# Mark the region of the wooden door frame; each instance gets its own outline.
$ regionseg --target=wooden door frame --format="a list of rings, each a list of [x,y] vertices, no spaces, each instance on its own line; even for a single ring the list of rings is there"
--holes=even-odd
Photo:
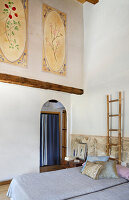
[[[48,111],[41,111],[41,114],[54,114],[59,115],[59,153],[61,149],[60,144],[60,139],[61,129],[60,122],[61,124],[61,119],[60,112],[56,112]],[[60,162],[61,164],[61,160],[60,158]]]
[[[68,137],[67,139],[68,134],[67,129],[67,113],[66,108],[64,111],[63,109],[62,116],[62,163],[63,163],[67,154],[67,141]],[[64,141],[65,139],[65,143]],[[64,150],[65,148],[65,152]]]

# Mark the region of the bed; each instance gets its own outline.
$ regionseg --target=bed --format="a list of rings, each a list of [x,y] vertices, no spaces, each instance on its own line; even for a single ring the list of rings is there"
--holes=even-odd
[[[64,200],[68,199],[77,200],[110,200],[108,199],[117,200],[128,200],[129,198],[129,182],[126,180],[122,178],[114,179],[106,179],[94,180],[85,175],[80,174],[80,167],[75,167],[77,168],[72,168],[55,171],[42,173],[40,174],[27,174],[19,176],[18,177],[13,179],[10,185],[7,195],[12,200]]]

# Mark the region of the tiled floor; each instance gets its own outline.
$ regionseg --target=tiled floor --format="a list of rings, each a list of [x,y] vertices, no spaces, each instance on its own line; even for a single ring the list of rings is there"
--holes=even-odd
[[[4,186],[0,186],[0,200],[11,200],[7,197],[6,196],[6,195],[9,185],[2,185]]]

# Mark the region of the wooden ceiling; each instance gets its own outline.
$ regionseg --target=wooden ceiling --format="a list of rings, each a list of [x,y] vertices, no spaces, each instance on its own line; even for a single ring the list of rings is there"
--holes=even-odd
[[[86,1],[90,3],[95,4],[99,2],[99,0],[76,0],[83,4],[83,3],[87,2]]]

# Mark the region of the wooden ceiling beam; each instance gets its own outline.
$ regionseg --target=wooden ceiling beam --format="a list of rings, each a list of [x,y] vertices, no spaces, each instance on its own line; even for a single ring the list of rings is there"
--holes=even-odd
[[[90,3],[95,4],[99,2],[99,0],[76,0],[83,4],[83,3],[87,2],[86,1]]]
[[[72,94],[82,95],[84,93],[83,89],[76,88],[67,86],[61,85],[56,84],[42,81],[28,78],[21,77],[19,76],[15,76],[13,75],[0,73],[0,82],[8,83],[13,84],[15,84],[25,86],[37,88],[43,89],[52,90],[63,92],[69,93]]]

